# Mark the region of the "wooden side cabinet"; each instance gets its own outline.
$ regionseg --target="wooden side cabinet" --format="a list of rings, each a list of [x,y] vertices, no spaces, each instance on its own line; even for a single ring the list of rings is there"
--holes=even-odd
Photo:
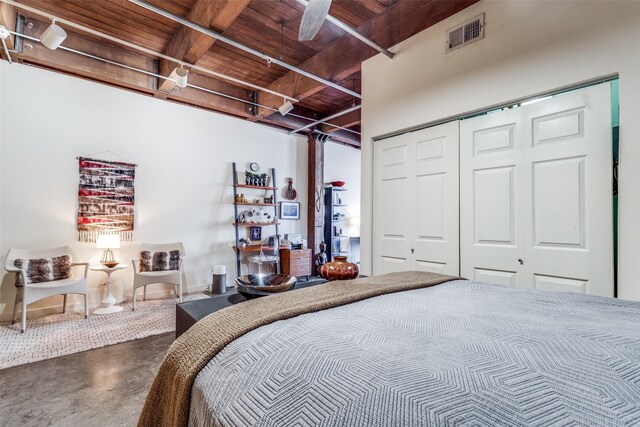
[[[281,249],[280,252],[282,273],[297,277],[306,276],[308,281],[310,275],[312,275],[312,249],[306,249],[293,250],[287,249]]]

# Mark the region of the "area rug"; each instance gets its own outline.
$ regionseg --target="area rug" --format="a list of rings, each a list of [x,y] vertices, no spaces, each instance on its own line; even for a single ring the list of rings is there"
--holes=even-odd
[[[164,333],[175,331],[175,323],[176,299],[149,299],[145,301],[138,301],[136,311],[132,311],[131,299],[122,303],[124,310],[117,313],[106,315],[90,314],[89,319],[84,319],[82,311],[55,314],[27,319],[27,329],[24,334],[20,334],[20,323],[0,322],[0,369],[16,366],[84,351]],[[199,292],[182,296],[184,301],[189,301],[208,298],[205,294]]]

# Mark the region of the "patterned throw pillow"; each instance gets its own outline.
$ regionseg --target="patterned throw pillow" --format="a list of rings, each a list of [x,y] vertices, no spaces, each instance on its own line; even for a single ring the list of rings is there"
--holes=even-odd
[[[169,251],[159,251],[155,252],[151,251],[141,251],[140,256],[140,272],[160,271],[177,270],[179,269],[180,254],[180,250],[173,250]]]
[[[47,282],[57,280],[67,279],[70,277],[71,263],[71,257],[67,255],[57,257],[37,259],[16,259],[14,262],[15,267],[25,271],[27,284]],[[18,287],[23,287],[22,274],[17,274],[15,284]]]

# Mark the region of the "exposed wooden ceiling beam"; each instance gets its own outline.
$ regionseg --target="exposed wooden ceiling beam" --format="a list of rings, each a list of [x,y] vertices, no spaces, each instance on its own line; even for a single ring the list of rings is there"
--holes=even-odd
[[[282,127],[293,130],[308,124],[310,121],[288,115],[283,116],[278,113],[267,117],[261,118],[259,122],[270,124],[274,126]],[[330,138],[340,142],[344,144],[360,148],[360,136],[351,132],[341,130],[343,131],[338,131],[331,134]]]
[[[138,91],[152,93],[155,88],[155,78],[115,65],[102,62],[67,51],[61,48],[50,50],[38,42],[23,38],[23,51],[14,55],[20,61],[29,63],[112,84]],[[130,51],[112,46],[78,34],[67,31],[67,37],[64,42],[64,47],[84,52],[135,68],[150,71],[154,69],[154,62],[151,58],[139,55]],[[25,19],[29,24],[24,26],[24,34],[38,39],[48,26],[49,22],[43,22],[29,17]]]
[[[88,57],[59,48],[55,51],[47,49],[39,43],[24,39],[31,48],[13,56],[17,61],[59,71],[79,77],[108,84],[152,96],[156,93],[156,78],[136,71]],[[134,68],[151,72],[155,69],[155,61],[151,58],[139,55],[128,50],[68,31],[64,46]],[[216,95],[189,87],[171,93],[167,100],[198,107],[249,120],[255,119],[249,104]],[[250,99],[251,91],[205,76],[194,73],[190,77],[190,83],[203,88],[223,93],[241,99]],[[271,117],[260,119],[259,123],[280,128],[295,129],[309,123],[309,121],[289,114],[285,116],[278,114]],[[38,38],[49,24],[32,18],[27,19],[33,25],[25,26],[25,35]],[[346,132],[332,136],[336,141],[353,146],[359,146],[359,140],[355,134]],[[311,119],[317,119],[315,112],[296,105],[295,112]]]
[[[259,118],[258,122],[263,123],[268,123],[272,125],[289,129],[294,130],[309,124],[313,120],[318,120],[320,116],[317,112],[304,107],[299,104],[295,104],[293,110],[284,117],[278,112],[267,117]],[[330,137],[334,140],[344,144],[356,147],[360,147],[360,135],[332,127],[332,133]],[[350,104],[341,109],[336,109],[335,113],[351,107]],[[316,126],[315,130],[322,131],[322,126]],[[295,116],[303,116],[312,120],[306,120]],[[313,131],[313,128],[308,131]]]
[[[14,56],[18,60],[86,78],[103,82],[142,93],[155,95],[158,78],[116,65],[107,63],[59,48],[54,51],[47,49],[39,43],[25,40],[32,48]],[[156,68],[156,60],[113,45],[101,43],[100,41],[67,31],[68,36],[64,43],[65,47],[73,49],[131,67],[153,73]],[[253,117],[250,105],[242,102],[204,92],[196,89],[186,88],[172,93],[170,97],[173,100],[245,118]],[[242,99],[249,99],[251,91],[214,79],[193,73],[189,81],[196,85]],[[32,25],[24,27],[25,35],[38,38],[49,24],[31,18],[27,18]]]
[[[360,124],[361,120],[361,110],[357,110],[343,115],[329,121],[328,123],[345,128],[349,128],[356,125]],[[321,131],[324,133],[332,133],[340,130],[341,129],[330,125],[324,122],[321,127]],[[348,104],[334,110],[326,114],[325,117],[327,117],[344,110],[350,108],[353,104]]]
[[[197,0],[186,18],[203,26],[212,28],[220,33],[227,29],[252,0]],[[187,27],[181,26],[169,43],[164,53],[169,56],[195,64],[215,42],[214,38]],[[169,76],[175,68],[175,64],[161,58],[159,66],[159,75]],[[158,89],[163,92],[170,92],[175,86],[174,81],[163,80]]]
[[[329,134],[329,140],[332,141],[337,142],[357,148],[361,148],[361,142],[360,135],[355,134],[344,130],[338,130]]]
[[[428,1],[409,1],[399,2],[391,6],[384,12],[357,28],[357,31],[384,47],[388,48],[439,22],[478,1],[479,0],[462,0],[440,1],[432,0]],[[345,35],[298,66],[300,68],[329,80],[340,81],[359,71],[363,61],[375,55],[377,51],[363,44],[349,35]],[[306,78],[296,73],[289,72],[268,86],[269,89],[288,94],[301,100],[322,90],[326,87],[317,81]],[[275,96],[262,92],[258,96],[258,104],[276,107],[283,101]],[[271,114],[270,110],[259,107],[258,116],[263,117]]]

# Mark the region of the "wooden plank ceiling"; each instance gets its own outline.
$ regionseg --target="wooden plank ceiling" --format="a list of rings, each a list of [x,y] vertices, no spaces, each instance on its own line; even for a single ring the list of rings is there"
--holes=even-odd
[[[20,3],[138,45],[299,99],[292,113],[316,120],[360,103],[358,99],[252,55],[124,0],[18,0]],[[295,0],[148,0],[153,4],[262,52],[360,93],[361,83],[361,62],[379,53],[327,21],[313,40],[299,43],[297,35],[304,6]],[[184,103],[287,129],[294,129],[311,122],[291,115],[282,116],[277,112],[191,88],[179,89],[171,82],[59,49],[52,51],[33,41],[24,40],[21,51],[13,55],[20,61],[49,68],[173,101]],[[333,0],[329,13],[387,49],[470,5],[478,0]],[[175,68],[175,64],[61,24],[69,35],[63,46],[168,77]],[[282,104],[282,97],[223,80],[192,69],[189,75],[189,83],[238,98],[275,108]],[[16,28],[18,14],[24,17],[22,33],[38,38],[49,24],[46,18],[0,2],[0,20],[10,29]],[[330,134],[332,140],[359,147],[360,111],[330,121],[346,130],[323,124],[314,129]]]

